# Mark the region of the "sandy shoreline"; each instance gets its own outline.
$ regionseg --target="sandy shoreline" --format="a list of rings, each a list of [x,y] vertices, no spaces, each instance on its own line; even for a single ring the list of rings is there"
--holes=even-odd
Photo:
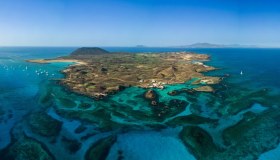
[[[29,60],[25,60],[28,62],[35,63],[45,64],[47,63],[60,62],[71,62],[76,63],[73,65],[87,65],[87,64],[86,62],[74,59],[33,59]]]

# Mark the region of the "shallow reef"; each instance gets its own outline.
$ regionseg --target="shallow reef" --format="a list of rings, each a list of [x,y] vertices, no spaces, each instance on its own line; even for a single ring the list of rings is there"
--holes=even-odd
[[[62,122],[58,121],[59,120],[54,119],[46,113],[44,112],[34,112],[27,118],[27,122],[33,132],[39,134],[39,135],[49,137],[56,136],[58,135],[60,131],[62,126]]]
[[[55,159],[50,153],[44,145],[35,140],[31,138],[25,137],[23,137],[10,144],[8,147],[1,151],[1,159],[4,160],[39,160],[37,159],[44,160],[53,160]]]
[[[41,159],[45,160],[60,159],[74,160],[91,159],[128,159],[135,156],[139,159],[149,159],[150,154],[176,156],[183,158],[203,160],[234,160],[238,159],[255,160],[263,153],[275,148],[279,145],[280,130],[279,126],[280,116],[280,91],[268,86],[249,86],[245,80],[239,81],[233,81],[230,75],[225,76],[223,71],[214,71],[214,76],[220,79],[211,79],[207,74],[202,77],[194,77],[185,82],[174,84],[165,84],[163,89],[155,87],[149,88],[138,86],[121,86],[118,91],[103,97],[97,100],[91,96],[76,92],[62,85],[59,79],[46,80],[41,83],[37,93],[33,98],[36,103],[35,107],[25,114],[22,120],[15,120],[9,133],[12,141],[0,151],[1,160]],[[0,111],[0,124],[6,125],[9,121],[15,119],[16,111],[2,107]],[[125,57],[124,62],[134,58],[144,63],[148,57],[141,55]],[[101,74],[106,74],[112,70],[112,66],[103,66],[95,71]],[[95,91],[96,84],[90,82],[80,86],[88,91]],[[83,66],[74,66],[70,68],[82,74],[92,74],[83,72]],[[162,75],[176,69],[176,67],[161,70]],[[129,66],[122,66],[120,70],[130,70]],[[149,63],[159,64],[153,57]],[[169,156],[159,158],[171,159]],[[203,71],[198,66],[197,71]],[[217,80],[221,83],[211,83]],[[111,58],[105,61],[115,60]],[[137,82],[142,83],[140,78]],[[131,73],[131,70],[124,73]]]
[[[111,136],[109,137],[108,137],[101,139],[92,145],[88,150],[85,156],[85,160],[97,160],[106,159],[107,155],[108,156],[111,146],[116,142],[116,138],[115,136]],[[120,158],[115,158],[118,159]]]

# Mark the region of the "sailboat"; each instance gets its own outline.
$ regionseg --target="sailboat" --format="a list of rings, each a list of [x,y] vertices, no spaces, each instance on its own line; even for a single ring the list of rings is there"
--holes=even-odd
[[[240,75],[243,75],[243,71],[241,69]]]

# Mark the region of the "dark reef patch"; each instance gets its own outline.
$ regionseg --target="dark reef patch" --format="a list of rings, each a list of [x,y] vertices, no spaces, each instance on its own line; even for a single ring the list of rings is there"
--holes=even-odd
[[[85,156],[85,160],[101,160],[106,159],[106,158],[108,155],[112,145],[116,142],[117,139],[116,136],[111,136],[99,140],[92,145],[87,151]]]
[[[63,136],[61,140],[62,140],[62,142],[65,147],[70,153],[74,153],[78,151],[81,147],[82,143],[81,144],[78,140],[72,139],[70,139],[64,136]]]
[[[11,144],[5,149],[0,152],[1,158],[1,160],[45,160],[55,160],[55,158],[50,153],[44,145],[33,139],[24,136]]]
[[[59,120],[54,119],[46,113],[44,112],[34,112],[27,118],[27,122],[33,132],[38,134],[42,136],[49,137],[54,137],[58,135],[60,131],[62,126],[62,122],[58,121]]]
[[[206,131],[199,127],[193,126],[187,126],[189,127],[184,127],[180,134],[180,136],[183,142],[196,157],[198,159],[209,159],[213,153],[216,153],[218,149],[216,145],[214,143],[212,138]]]
[[[199,116],[195,115],[191,114],[193,115],[183,116],[177,117],[171,120],[166,123],[167,124],[170,126],[180,126],[189,125],[187,124],[195,125],[207,123],[211,124],[219,122],[218,121],[218,119],[212,119]]]

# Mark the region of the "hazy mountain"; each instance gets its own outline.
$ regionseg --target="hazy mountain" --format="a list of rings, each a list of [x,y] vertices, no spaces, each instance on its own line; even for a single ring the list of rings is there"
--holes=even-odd
[[[177,47],[186,48],[255,48],[258,46],[252,45],[248,45],[232,44],[228,45],[220,44],[202,43],[194,43],[194,44],[179,46]]]

